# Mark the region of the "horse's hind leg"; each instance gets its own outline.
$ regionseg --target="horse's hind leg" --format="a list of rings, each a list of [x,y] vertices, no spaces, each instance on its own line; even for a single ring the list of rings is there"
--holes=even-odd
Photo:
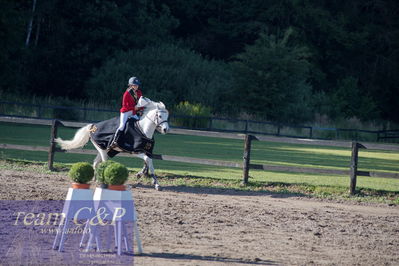
[[[93,167],[95,170],[100,163],[105,161],[108,160],[108,156],[106,151],[104,150],[103,150],[92,141],[92,142],[94,146],[98,152],[98,153],[93,163]]]
[[[102,161],[102,159],[100,153],[98,153],[94,161],[93,162],[93,167],[95,170]]]

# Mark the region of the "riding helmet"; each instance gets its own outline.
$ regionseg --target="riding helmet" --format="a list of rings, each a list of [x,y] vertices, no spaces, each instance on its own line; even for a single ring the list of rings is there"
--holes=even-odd
[[[136,85],[141,86],[141,84],[140,80],[136,77],[131,77],[128,82],[128,85]]]

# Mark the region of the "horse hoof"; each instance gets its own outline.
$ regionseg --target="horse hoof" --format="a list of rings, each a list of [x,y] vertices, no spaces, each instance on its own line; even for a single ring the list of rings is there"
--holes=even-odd
[[[157,191],[162,191],[162,188],[157,184],[156,183],[155,188]]]
[[[142,173],[137,173],[136,176],[136,178],[141,178],[145,175]]]

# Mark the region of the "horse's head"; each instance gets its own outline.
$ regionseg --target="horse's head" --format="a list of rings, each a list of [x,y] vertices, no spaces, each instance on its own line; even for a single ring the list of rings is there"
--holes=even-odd
[[[150,121],[154,123],[156,127],[156,130],[162,134],[166,134],[169,130],[169,126],[168,121],[169,113],[165,106],[162,102],[154,102],[145,97],[141,97],[137,105],[139,107],[145,107],[145,112],[142,117],[147,117]]]
[[[168,121],[169,113],[165,106],[162,102],[158,103],[157,102],[156,115],[155,113],[156,119],[155,117],[156,127],[157,131],[161,133],[161,134],[165,134],[168,133],[170,128],[169,127]]]

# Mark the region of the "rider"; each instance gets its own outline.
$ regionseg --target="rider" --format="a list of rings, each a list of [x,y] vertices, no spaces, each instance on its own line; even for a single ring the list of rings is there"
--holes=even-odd
[[[124,93],[122,101],[122,106],[120,110],[120,121],[119,126],[116,131],[113,141],[111,143],[109,148],[115,147],[120,136],[121,136],[126,124],[127,120],[131,117],[137,120],[139,119],[137,113],[144,109],[136,106],[138,101],[142,95],[140,88],[141,84],[140,80],[136,77],[131,77],[128,81],[128,87]]]

